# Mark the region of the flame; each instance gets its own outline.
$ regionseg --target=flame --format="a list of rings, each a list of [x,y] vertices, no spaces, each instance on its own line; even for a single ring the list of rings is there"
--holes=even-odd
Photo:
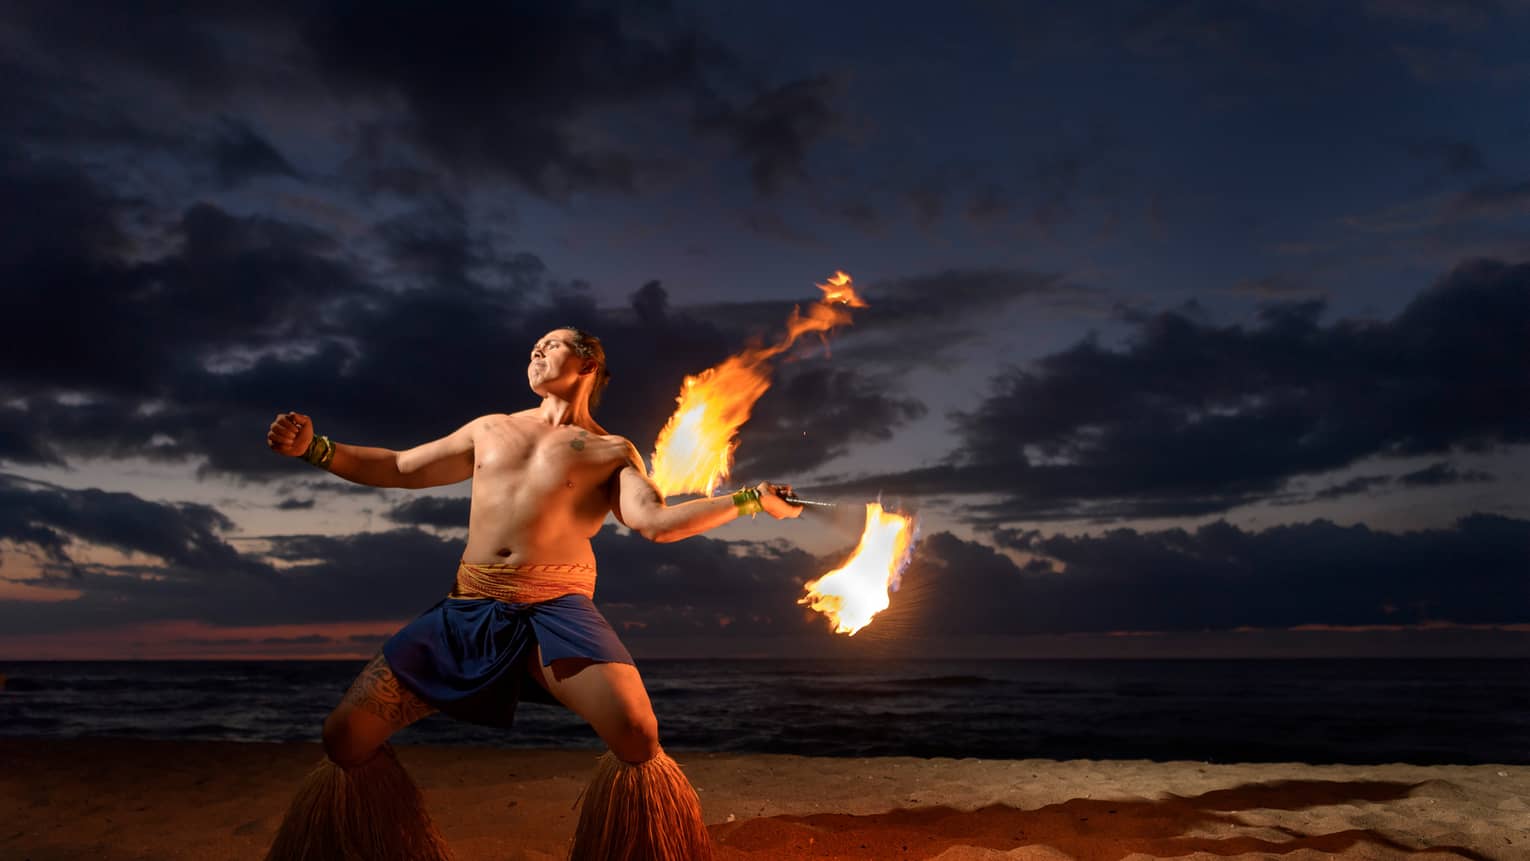
[[[796,306],[787,320],[785,337],[771,346],[750,348],[697,375],[685,377],[677,401],[678,407],[658,436],[651,460],[654,480],[664,497],[686,492],[711,495],[730,472],[737,443],[736,432],[749,418],[753,405],[770,388],[771,359],[790,348],[797,339],[806,333],[817,333],[827,346],[827,331],[851,322],[848,308],[864,308],[868,305],[856,294],[850,275],[837,270],[827,283],[816,285],[825,295],[804,312]]]
[[[859,545],[844,565],[805,585],[806,594],[798,602],[826,615],[833,624],[835,632],[853,635],[870,623],[875,615],[889,606],[889,593],[897,589],[900,576],[910,559],[914,538],[914,521],[912,517],[884,511],[880,503],[867,503],[865,525]]]

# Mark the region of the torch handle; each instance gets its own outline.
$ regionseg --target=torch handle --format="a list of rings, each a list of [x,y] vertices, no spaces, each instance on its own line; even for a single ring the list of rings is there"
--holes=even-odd
[[[802,506],[806,506],[828,508],[838,507],[838,503],[827,502],[803,499],[794,495],[782,496],[782,499],[790,504]]]

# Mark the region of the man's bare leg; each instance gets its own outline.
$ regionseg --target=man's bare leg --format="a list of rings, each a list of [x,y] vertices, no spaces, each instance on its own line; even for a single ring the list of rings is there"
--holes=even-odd
[[[595,774],[583,795],[579,820],[570,856],[573,861],[627,857],[671,861],[711,861],[712,847],[696,792],[679,767],[659,746],[656,719],[638,671],[632,665],[561,659],[544,668],[539,648],[527,667],[555,698],[590,723],[611,749],[597,764]]]
[[[422,796],[385,742],[393,733],[434,711],[400,684],[380,653],[362,670],[343,699],[325,721],[323,735],[326,758],[305,779],[292,802],[267,855],[267,861],[307,861],[318,858],[364,858],[376,861],[450,861],[450,851],[426,812]]]
[[[540,646],[529,660],[529,669],[534,677],[561,703],[587,721],[619,758],[633,764],[645,762],[659,753],[657,722],[647,693],[637,669],[630,664],[593,662],[586,659],[562,659],[543,667]]]
[[[356,765],[365,761],[396,732],[432,713],[436,710],[400,684],[380,651],[359,674],[342,700],[324,722],[323,740],[326,753],[333,761],[344,766]]]

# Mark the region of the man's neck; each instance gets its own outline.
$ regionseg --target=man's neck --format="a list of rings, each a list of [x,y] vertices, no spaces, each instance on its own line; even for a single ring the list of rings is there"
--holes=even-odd
[[[589,417],[587,409],[580,409],[580,406],[554,394],[549,394],[544,396],[542,403],[536,412],[537,419],[551,426],[574,425],[582,425],[588,423]]]

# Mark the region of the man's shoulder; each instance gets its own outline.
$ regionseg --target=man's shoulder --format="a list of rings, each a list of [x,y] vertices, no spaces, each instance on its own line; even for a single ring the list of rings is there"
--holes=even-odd
[[[607,438],[613,440],[618,440],[631,444],[629,439],[621,434],[613,433],[591,417],[586,425],[584,425],[585,429],[593,433]]]
[[[618,444],[624,444],[627,449],[629,463],[637,468],[641,471],[644,471],[642,456],[636,445],[628,438],[619,434],[615,434],[603,431],[602,435],[606,438]]]

